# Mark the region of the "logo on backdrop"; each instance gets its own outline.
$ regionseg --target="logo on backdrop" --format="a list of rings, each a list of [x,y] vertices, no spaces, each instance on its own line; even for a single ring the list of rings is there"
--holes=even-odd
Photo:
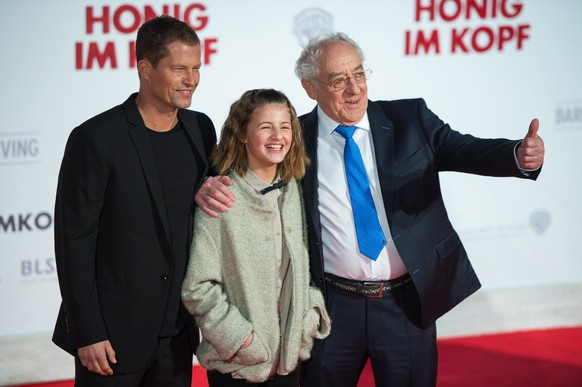
[[[144,22],[152,18],[163,14],[175,17],[187,23],[197,32],[201,40],[202,60],[203,65],[210,65],[218,51],[218,38],[201,36],[211,20],[206,5],[202,3],[194,3],[186,4],[177,3],[173,4],[164,4],[157,9],[151,5],[133,5],[129,4],[89,6],[85,7],[85,34],[88,38],[75,43],[75,70],[87,70],[108,68],[112,69],[136,67],[135,46],[135,39],[137,31]],[[125,41],[117,38],[118,35],[126,36],[132,39]]]
[[[491,226],[483,225],[476,227],[459,230],[465,239],[486,240],[515,239],[528,237],[531,230],[535,234],[542,235],[548,230],[551,224],[551,215],[549,211],[545,210],[535,210],[530,214],[529,219],[515,223],[497,224]]]
[[[43,231],[47,230],[52,226],[53,218],[49,212],[43,212],[35,213],[29,212],[31,213],[25,213],[2,215],[0,213],[0,233],[19,233],[37,231]]]
[[[405,30],[404,51],[406,56],[413,56],[448,53],[456,55],[495,52],[501,52],[511,50],[522,50],[531,33],[531,25],[520,21],[524,7],[523,1],[515,0],[415,0],[414,9],[414,22],[419,23],[419,28]]]
[[[556,129],[561,131],[572,130],[582,130],[582,100],[574,100],[570,101],[562,101],[557,103],[555,117],[555,121]]]
[[[40,140],[39,142],[38,132],[8,133],[4,133],[0,132],[0,166],[8,166],[28,164],[35,164],[40,162],[39,156]]]
[[[544,210],[539,210],[533,212],[530,217],[530,226],[534,232],[540,235],[546,231],[550,225],[551,221],[551,217],[549,212]]]
[[[295,16],[294,21],[294,32],[299,42],[302,46],[306,46],[310,40],[323,34],[331,32],[333,29],[333,18],[331,14],[319,8],[309,8],[302,11],[302,12]]]
[[[20,261],[20,275],[21,279],[30,281],[31,280],[48,279],[52,280],[56,280],[56,262],[54,257],[50,257],[48,258],[43,258],[25,259]]]

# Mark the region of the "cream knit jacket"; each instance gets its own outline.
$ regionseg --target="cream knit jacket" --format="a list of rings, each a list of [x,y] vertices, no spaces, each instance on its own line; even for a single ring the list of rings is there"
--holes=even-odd
[[[281,218],[285,244],[290,256],[291,295],[286,332],[281,332],[279,318],[277,284],[280,269],[276,265],[274,246],[272,239],[272,211],[263,205],[263,196],[259,194],[238,175],[231,173],[230,177],[235,183],[230,187],[236,198],[235,204],[228,212],[220,214],[218,218],[211,218],[197,208],[189,263],[182,289],[182,299],[187,309],[194,317],[202,333],[202,341],[196,354],[201,365],[208,370],[230,373],[236,378],[243,378],[251,382],[263,382],[281,368],[290,373],[298,366],[298,362],[309,358],[314,339],[323,339],[329,335],[331,323],[325,308],[321,292],[310,283],[306,228],[301,192],[297,181],[291,180],[282,190]],[[247,348],[238,350],[250,332],[253,332],[253,341]]]

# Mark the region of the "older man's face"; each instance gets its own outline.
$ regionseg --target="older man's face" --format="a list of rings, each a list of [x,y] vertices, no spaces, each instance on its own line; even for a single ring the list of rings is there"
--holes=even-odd
[[[353,47],[343,42],[334,42],[327,46],[319,60],[320,73],[316,81],[309,81],[303,80],[302,84],[309,96],[316,101],[325,113],[334,120],[345,125],[353,125],[359,122],[364,115],[368,105],[367,92],[367,85],[365,80],[360,83],[356,82],[353,75],[364,70],[361,58]],[[349,77],[344,90],[335,90],[332,84],[339,78]]]

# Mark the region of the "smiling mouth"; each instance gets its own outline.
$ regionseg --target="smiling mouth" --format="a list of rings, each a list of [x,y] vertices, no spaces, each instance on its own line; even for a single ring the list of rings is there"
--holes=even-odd
[[[268,149],[275,150],[281,150],[283,149],[283,145],[276,145],[272,144],[274,145],[268,145],[264,146]]]

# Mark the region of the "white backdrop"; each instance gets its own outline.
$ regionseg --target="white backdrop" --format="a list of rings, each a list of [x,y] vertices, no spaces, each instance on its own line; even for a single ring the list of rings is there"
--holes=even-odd
[[[547,151],[545,166],[538,182],[443,173],[443,189],[449,212],[486,289],[495,289],[582,282],[582,250],[580,233],[582,186],[578,177],[578,149],[582,139],[582,22],[582,2],[575,0],[538,1],[498,0],[386,0],[344,1],[207,0],[200,2],[128,1],[0,0],[0,323],[0,336],[52,330],[60,299],[56,277],[52,237],[53,205],[57,175],[66,139],[71,129],[91,116],[122,102],[138,88],[138,77],[129,57],[137,26],[150,14],[169,13],[187,21],[197,30],[203,42],[205,61],[202,78],[190,108],[208,113],[219,131],[231,103],[249,88],[272,87],[285,91],[300,114],[310,111],[315,104],[304,93],[292,70],[305,39],[324,30],[344,31],[361,45],[373,74],[369,82],[370,99],[425,98],[430,108],[457,130],[485,137],[523,138],[531,118],[539,117]]]

